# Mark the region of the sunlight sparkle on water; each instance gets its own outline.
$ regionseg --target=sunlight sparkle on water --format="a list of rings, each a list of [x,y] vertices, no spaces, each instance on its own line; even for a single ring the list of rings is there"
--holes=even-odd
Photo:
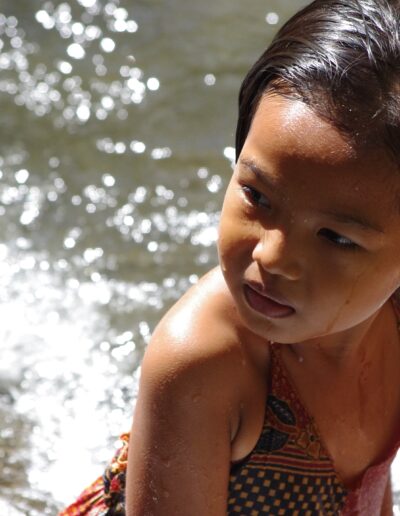
[[[85,51],[83,47],[79,44],[77,43],[73,43],[67,47],[67,54],[71,57],[75,59],[83,59],[85,56]]]
[[[232,168],[234,167],[236,158],[236,152],[234,147],[225,147],[223,153],[224,157],[228,159],[230,161]]]
[[[209,180],[207,183],[207,189],[212,193],[216,193],[220,191],[222,187],[222,180],[220,176],[218,175],[213,175]]]
[[[115,185],[115,179],[112,175],[108,174],[104,174],[102,177],[102,181],[105,186],[107,187],[111,187]]]
[[[97,0],[78,0],[79,3],[84,7],[90,8],[91,7],[95,6],[97,2]]]
[[[16,181],[20,184],[25,184],[29,177],[29,172],[25,169],[21,169],[15,173],[15,177]]]
[[[168,158],[172,156],[172,150],[168,147],[164,147],[160,148],[154,148],[151,152],[151,157],[155,160],[160,160]]]
[[[71,64],[69,62],[65,61],[60,61],[57,66],[61,73],[68,75],[72,70],[73,69]]]
[[[109,53],[113,52],[116,46],[114,40],[110,38],[103,38],[100,43],[100,46],[104,52]]]
[[[87,40],[90,41],[97,39],[102,35],[102,32],[100,28],[96,26],[92,25],[90,25],[86,27],[85,31],[85,35]]]
[[[151,91],[155,91],[159,89],[160,85],[160,83],[158,79],[154,77],[152,77],[148,79],[146,85],[147,83],[147,88]]]
[[[216,79],[215,75],[211,74],[208,74],[204,76],[204,82],[207,86],[211,86],[215,85],[216,81]]]
[[[202,167],[198,169],[197,174],[200,179],[205,179],[209,176],[209,172],[207,168],[206,167]]]
[[[231,94],[240,66],[219,78],[217,71],[224,55],[236,51],[218,33],[217,41],[208,23],[203,37],[217,46],[213,59],[194,66],[188,58],[198,50],[199,24],[188,40],[194,20],[183,17],[170,17],[161,35],[156,32],[163,2],[154,10],[123,0],[47,0],[26,3],[26,9],[9,0],[6,11],[15,11],[17,16],[0,15],[0,91],[6,118],[17,123],[17,131],[7,123],[2,151],[9,148],[8,155],[0,156],[0,216],[4,235],[0,247],[0,305],[2,356],[0,367],[0,419],[3,392],[13,400],[0,432],[2,437],[18,434],[21,423],[27,427],[21,433],[21,443],[0,444],[0,460],[6,458],[5,480],[10,486],[9,494],[0,493],[0,515],[13,516],[12,507],[18,496],[27,500],[27,506],[14,516],[40,516],[57,514],[55,499],[66,504],[99,475],[113,454],[117,434],[129,429],[140,370],[137,366],[159,316],[210,267],[216,263],[215,245],[221,196],[227,177],[220,173],[226,159],[235,164],[235,148],[226,146],[231,139],[213,139],[209,124],[214,109],[205,109],[194,122],[199,131],[183,143],[180,124],[167,133],[161,116],[169,98],[177,100],[183,116],[196,114],[198,106],[185,86],[198,85],[206,108],[208,95]],[[285,15],[277,8],[277,13],[265,11],[259,22],[263,38]],[[393,466],[393,479],[397,493],[400,489],[400,458]],[[211,141],[219,150],[198,160]],[[151,23],[138,26],[136,16]],[[232,10],[228,0],[226,7],[229,22]],[[40,495],[45,509],[36,509]],[[14,468],[14,478],[7,472]],[[211,87],[218,83],[218,92]]]
[[[71,28],[72,32],[75,36],[79,36],[85,33],[85,28],[83,24],[79,22],[74,22],[76,23],[73,23]]]
[[[85,122],[90,118],[90,109],[88,105],[86,104],[82,104],[77,107],[76,114],[77,117],[80,121]]]
[[[144,153],[146,149],[146,145],[142,142],[140,141],[134,140],[130,142],[130,147],[132,151],[138,154],[140,154]]]
[[[108,95],[103,97],[102,96],[101,103],[104,109],[108,110],[112,110],[114,108],[115,104],[114,100],[109,96]]]
[[[49,15],[47,11],[43,10],[39,10],[36,14],[35,17],[38,22],[46,29],[49,30],[55,27],[55,20]]]
[[[64,246],[66,249],[70,249],[74,248],[76,244],[76,240],[75,240],[71,237],[67,237],[64,241]]]
[[[266,19],[265,17],[267,23],[271,25],[276,25],[279,21],[279,15],[275,12],[269,12],[268,14],[267,12]]]

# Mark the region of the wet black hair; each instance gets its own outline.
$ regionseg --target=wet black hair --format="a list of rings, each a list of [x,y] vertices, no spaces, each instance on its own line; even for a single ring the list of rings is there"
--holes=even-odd
[[[280,30],[270,45],[250,70],[242,83],[239,96],[239,114],[236,135],[236,158],[238,158],[250,128],[254,114],[263,95],[269,91],[302,100],[317,114],[334,125],[354,144],[385,146],[396,161],[400,163],[400,0],[315,0],[291,18]]]

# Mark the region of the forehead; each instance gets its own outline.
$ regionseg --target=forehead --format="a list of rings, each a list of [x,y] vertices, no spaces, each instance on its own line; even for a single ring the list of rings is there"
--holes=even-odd
[[[367,205],[371,210],[375,205],[376,211],[380,210],[382,216],[400,216],[400,170],[383,149],[357,149],[332,125],[320,117],[301,101],[288,99],[279,95],[273,94],[263,96],[257,109],[241,155],[260,162],[277,181],[288,181],[297,188],[303,189],[306,183],[311,182],[319,192],[320,197],[327,193],[332,197],[358,205]]]

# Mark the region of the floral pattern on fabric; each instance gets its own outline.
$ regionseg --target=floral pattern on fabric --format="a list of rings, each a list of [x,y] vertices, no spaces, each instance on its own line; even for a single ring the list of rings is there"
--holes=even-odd
[[[279,355],[279,349],[273,345],[270,385],[263,431],[253,452],[243,461],[231,466],[228,515],[250,516],[271,515],[315,516],[325,514],[330,516],[370,515],[379,515],[383,495],[388,479],[390,465],[400,445],[399,435],[384,461],[367,469],[359,486],[351,491],[347,491],[336,474],[332,460],[326,450],[313,421],[292,385]],[[123,443],[104,473],[83,492],[75,502],[61,512],[58,516],[125,516],[125,489],[129,434],[120,436]],[[392,303],[398,319],[398,326],[400,331],[400,296],[392,296]]]
[[[114,457],[102,476],[85,489],[75,502],[59,513],[59,516],[125,516],[125,487],[128,450],[129,434],[125,433],[120,438],[123,443],[122,447],[117,451]]]

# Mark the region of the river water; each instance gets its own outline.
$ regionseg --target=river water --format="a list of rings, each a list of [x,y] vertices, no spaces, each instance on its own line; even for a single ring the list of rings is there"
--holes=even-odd
[[[0,5],[0,222],[0,335],[2,347],[0,374],[0,515],[53,515],[102,471],[117,445],[117,435],[129,428],[142,354],[154,326],[162,314],[197,278],[216,263],[216,229],[223,193],[230,174],[233,154],[237,91],[244,73],[264,48],[281,22],[306,2],[298,0],[230,0],[191,2],[184,0],[77,0],[73,1],[1,0]]]

